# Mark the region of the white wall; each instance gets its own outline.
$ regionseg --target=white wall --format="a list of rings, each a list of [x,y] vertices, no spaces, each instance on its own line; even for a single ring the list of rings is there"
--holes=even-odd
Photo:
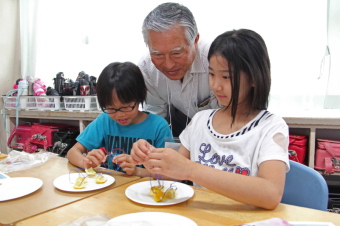
[[[228,30],[244,28],[251,29],[257,32],[262,36],[266,43],[271,61],[271,68],[272,82],[269,106],[273,108],[300,108],[304,109],[323,108],[328,76],[317,79],[320,73],[320,66],[327,43],[327,0],[281,0],[277,1],[267,0],[210,0],[208,4],[199,4],[193,0],[178,0],[189,8],[195,16],[201,39],[211,42],[216,36]],[[56,0],[52,1],[40,1],[37,13],[36,40],[37,40],[36,63],[35,72],[31,76],[42,78],[47,86],[53,86],[53,80],[58,72],[63,71],[66,78],[75,79],[80,71],[84,71],[90,75],[98,77],[103,68],[110,62],[127,60],[137,63],[145,49],[141,32],[142,21],[149,12],[158,5],[167,0],[132,0],[116,2],[109,0],[71,0]]]
[[[16,80],[21,77],[20,54],[20,41],[19,18],[19,0],[1,0],[0,3],[0,70],[0,94],[5,95],[13,86]],[[3,121],[4,120],[0,119],[0,152],[7,153],[6,148],[7,142],[4,129]],[[3,107],[3,102],[1,99],[0,104],[1,111]]]
[[[330,0],[328,19],[328,44],[330,49],[331,59],[331,66],[330,73],[332,76],[329,81],[327,95],[325,101],[325,108],[335,108],[340,109],[340,88],[339,90],[340,82],[340,25],[340,0]]]

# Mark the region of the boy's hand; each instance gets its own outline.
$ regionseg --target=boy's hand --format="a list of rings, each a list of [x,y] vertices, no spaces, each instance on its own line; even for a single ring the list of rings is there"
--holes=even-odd
[[[106,156],[104,152],[100,149],[92,149],[94,150],[90,151],[84,159],[83,165],[84,163],[84,168],[94,168],[100,166],[101,163],[106,161]]]
[[[136,174],[136,166],[132,161],[132,157],[129,155],[125,154],[121,154],[119,155],[114,157],[112,161],[114,163],[119,164],[122,169],[126,172],[126,174],[131,176]]]
[[[131,150],[132,164],[133,162],[136,166],[145,162],[146,158],[150,152],[151,147],[152,147],[146,140],[140,139],[138,141],[134,143],[132,148]]]

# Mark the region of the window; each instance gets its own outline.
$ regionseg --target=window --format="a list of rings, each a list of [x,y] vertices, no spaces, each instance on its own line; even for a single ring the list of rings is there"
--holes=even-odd
[[[195,16],[201,39],[211,41],[218,35],[228,30],[243,28],[251,29],[259,33],[264,39],[267,45],[271,61],[272,77],[272,83],[270,99],[270,108],[282,107],[311,108],[323,108],[328,79],[328,57],[325,58],[325,71],[319,80],[320,68],[327,44],[327,1],[317,0],[287,0],[283,1],[261,0],[254,1],[250,0],[212,0],[205,4],[190,0],[183,0],[179,2],[188,7]],[[58,72],[64,72],[65,78],[75,79],[80,71],[84,71],[88,74],[98,77],[102,69],[108,64],[115,61],[130,61],[137,64],[140,57],[147,52],[141,33],[142,22],[147,14],[159,4],[168,1],[146,1],[76,0],[71,1],[63,0],[32,1],[36,8],[36,23],[30,26],[22,16],[22,31],[24,26],[30,37],[34,36],[35,45],[29,45],[29,41],[26,46],[32,52],[26,56],[28,61],[33,53],[34,59],[34,74],[36,78],[42,78],[47,86],[53,86],[53,79]],[[22,12],[31,10],[32,6],[22,4]]]

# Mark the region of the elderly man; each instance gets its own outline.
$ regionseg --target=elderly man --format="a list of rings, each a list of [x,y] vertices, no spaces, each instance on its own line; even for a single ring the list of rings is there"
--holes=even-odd
[[[140,59],[139,66],[144,76],[148,90],[146,102],[146,110],[162,116],[167,119],[170,123],[172,131],[174,137],[178,137],[195,113],[202,110],[214,108],[218,108],[218,103],[209,86],[209,73],[207,56],[210,44],[199,41],[199,36],[195,20],[192,14],[188,8],[182,5],[175,3],[165,3],[160,5],[150,12],[144,21],[142,29],[144,40],[149,49],[149,53]]]

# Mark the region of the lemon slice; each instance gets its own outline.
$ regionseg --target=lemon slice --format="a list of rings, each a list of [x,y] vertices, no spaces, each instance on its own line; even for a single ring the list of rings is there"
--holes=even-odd
[[[81,189],[85,188],[86,184],[87,183],[82,183],[80,186],[80,182],[79,184],[74,184],[73,188],[74,187],[76,189]]]
[[[77,182],[80,183],[82,182],[85,183],[87,182],[87,177],[83,178],[85,177],[78,177],[75,181],[76,184]]]
[[[101,175],[98,175],[95,180],[97,184],[101,184],[106,182],[107,180],[107,178]]]
[[[160,190],[160,191],[164,192],[164,186],[153,186],[150,190],[150,195],[154,195],[154,192],[156,192],[156,190]]]
[[[165,197],[169,199],[174,199],[176,196],[176,190],[173,188],[171,188],[166,192]]]
[[[164,192],[162,190],[158,189],[159,190],[155,190],[155,192],[153,194],[154,199],[156,202],[160,202],[166,199],[165,195],[164,197]]]
[[[91,177],[95,175],[96,173],[92,167],[88,169],[85,169],[85,172]]]
[[[84,179],[84,177],[78,177],[75,182],[74,186],[72,186],[76,189],[80,189],[85,188],[86,184],[87,178]]]

